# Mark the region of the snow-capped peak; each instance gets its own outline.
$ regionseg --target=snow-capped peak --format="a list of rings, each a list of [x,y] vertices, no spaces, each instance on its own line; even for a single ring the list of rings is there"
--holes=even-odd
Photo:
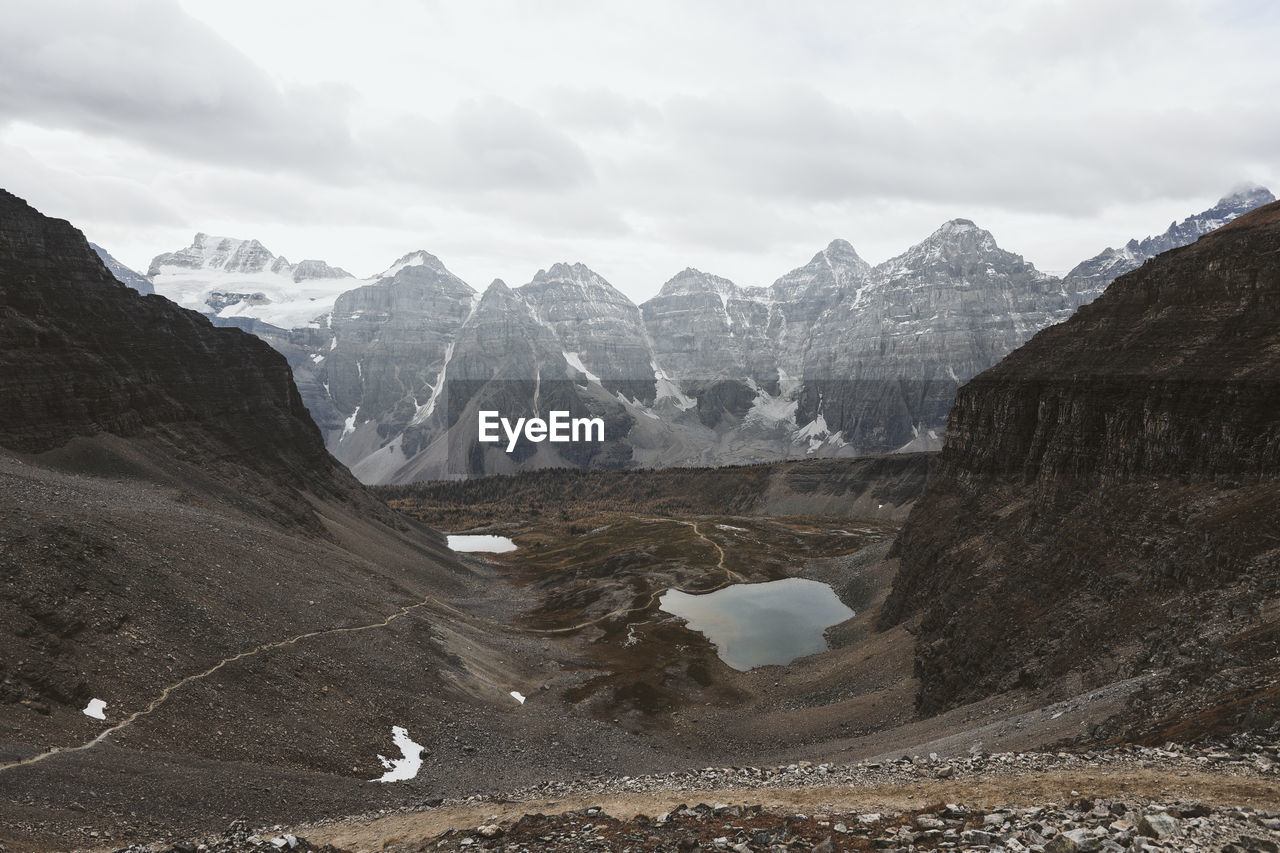
[[[582,263],[578,262],[572,263],[557,262],[548,269],[539,271],[534,275],[532,283],[538,283],[550,281],[569,281],[584,284],[594,284],[607,283],[601,276]]]
[[[672,296],[712,292],[721,295],[722,299],[739,298],[741,290],[733,282],[722,277],[700,271],[690,267],[682,271],[665,283],[659,292],[660,296]]]
[[[201,232],[196,234],[191,245],[177,252],[159,255],[153,260],[148,272],[148,276],[156,276],[165,267],[189,269],[220,270],[226,272],[253,273],[270,270],[278,259],[256,239],[240,239],[211,235]]]
[[[406,268],[424,266],[439,272],[447,272],[442,262],[434,255],[424,250],[417,250],[404,255],[384,271],[373,277],[376,279],[391,278]]]
[[[1247,205],[1252,208],[1275,201],[1275,197],[1267,188],[1253,182],[1244,182],[1232,188],[1228,193],[1218,201],[1216,207]]]
[[[843,239],[837,238],[831,241],[825,249],[814,258],[815,263],[820,256],[825,263],[833,268],[840,267],[865,270],[869,268],[869,264],[859,256],[852,244]]]
[[[904,254],[908,257],[922,255],[932,256],[945,249],[949,251],[959,251],[965,253],[984,253],[998,251],[998,247],[992,234],[976,225],[971,219],[957,218],[945,222],[926,239],[910,249]]]

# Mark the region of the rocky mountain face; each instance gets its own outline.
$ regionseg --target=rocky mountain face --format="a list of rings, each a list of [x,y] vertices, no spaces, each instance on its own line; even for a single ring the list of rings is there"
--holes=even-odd
[[[947,222],[927,239],[873,269],[855,288],[843,290],[843,298],[814,320],[800,375],[805,379],[796,421],[819,422],[828,433],[863,449],[892,450],[914,442],[916,449],[935,449],[957,387],[996,362],[1036,331],[1070,316],[1059,280],[1036,270],[1020,256],[1000,249],[991,234],[965,219]]]
[[[329,454],[294,385],[286,359],[252,334],[222,327],[157,295],[143,296],[116,280],[77,230],[0,191],[0,557],[0,822],[7,830],[26,819],[11,792],[38,796],[51,812],[90,810],[122,825],[180,787],[182,804],[164,822],[225,823],[224,814],[284,813],[269,791],[282,790],[320,812],[353,804],[366,784],[386,772],[379,754],[395,754],[393,725],[405,727],[426,743],[485,742],[519,706],[509,691],[528,686],[545,657],[540,642],[512,637],[495,647],[492,626],[439,602],[478,589],[439,534],[389,510]],[[108,763],[126,780],[148,779],[145,799],[130,780],[112,791],[83,780]],[[347,313],[378,306],[351,296]],[[396,295],[411,288],[403,276],[387,288]],[[354,342],[359,325],[338,325]]]
[[[897,257],[872,267],[844,240],[837,240],[768,287],[742,287],[715,275],[687,268],[639,307],[584,264],[556,264],[514,290],[503,285],[486,301],[425,250],[406,255],[381,274],[358,281],[318,261],[291,266],[256,242],[198,235],[191,248],[157,258],[151,267],[160,293],[262,337],[287,356],[303,397],[333,453],[366,482],[386,483],[556,465],[643,466],[738,464],[808,456],[842,456],[939,449],[955,390],[1039,331],[1070,316],[1086,295],[1099,293],[1115,266],[1081,264],[1066,281],[1043,274],[970,220],[956,219]],[[605,417],[611,428],[603,445],[575,447],[543,445],[507,453],[475,445],[479,392],[510,418],[538,416],[554,408]],[[1134,244],[1133,259],[1188,240],[1270,197],[1261,189],[1238,192],[1159,237]]]
[[[789,377],[800,377],[804,368],[806,356],[811,346],[812,328],[826,312],[851,295],[855,297],[870,275],[870,266],[857,254],[852,245],[843,240],[835,240],[814,256],[808,264],[791,271],[774,282],[768,290],[775,306],[770,316],[769,333],[771,339],[777,341],[779,365]]]
[[[1274,533],[1280,520],[1280,205],[1271,203],[1186,246],[1165,253],[1123,276],[1066,322],[1046,329],[960,389],[951,413],[939,468],[911,513],[896,548],[902,568],[882,615],[883,627],[907,622],[917,634],[916,659],[920,708],[930,713],[1014,687],[1064,684],[1073,691],[1132,677],[1152,678],[1150,693],[1112,726],[1162,736],[1173,722],[1200,730],[1278,715],[1276,638],[1280,636],[1280,558]]]
[[[435,405],[442,374],[459,330],[475,305],[476,293],[429,253],[419,251],[403,257],[373,283],[346,292],[337,299],[323,334],[317,336],[318,352],[308,352],[303,370],[317,377],[311,384],[311,392],[322,391],[338,416],[347,415],[340,424],[328,419],[325,427],[342,429],[339,457],[352,466],[383,443],[376,426],[389,422],[408,425]],[[373,424],[359,434],[356,427]]]
[[[1223,197],[1211,208],[1178,222],[1172,222],[1163,234],[1142,239],[1131,239],[1119,249],[1109,247],[1094,257],[1080,263],[1065,276],[1064,283],[1074,307],[1090,302],[1098,296],[1114,279],[1140,266],[1146,261],[1166,251],[1193,243],[1200,237],[1252,210],[1276,200],[1270,191],[1263,187],[1249,186],[1237,190]]]
[[[315,524],[302,492],[340,496],[360,491],[345,471],[333,463],[293,383],[287,362],[262,342],[237,330],[214,329],[205,318],[158,297],[144,297],[117,281],[81,234],[64,221],[46,218],[9,193],[0,193],[0,347],[5,405],[0,412],[0,446],[32,455],[63,447],[77,438],[104,434],[149,440],[177,459],[227,471],[229,499],[261,500],[279,518],[295,524]]]
[[[776,353],[767,336],[770,316],[769,291],[759,288],[744,289],[723,278],[692,269],[686,269],[664,284],[659,293],[641,306],[645,328],[652,342],[654,356],[674,380],[682,382],[713,382],[720,379],[751,380],[764,384],[777,382]]]
[[[113,257],[102,247],[91,242],[89,246],[99,257],[117,280],[144,295],[153,293],[154,289],[149,279],[123,264]]]

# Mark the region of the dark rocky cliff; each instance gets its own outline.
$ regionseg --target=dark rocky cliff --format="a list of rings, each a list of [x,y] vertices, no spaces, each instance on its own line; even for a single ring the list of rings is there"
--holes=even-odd
[[[262,341],[237,329],[215,329],[207,319],[157,296],[142,296],[115,279],[79,232],[65,221],[45,217],[14,196],[0,190],[0,392],[0,446],[28,455],[60,450],[75,439],[106,435],[145,440],[149,462],[165,469],[167,458],[194,467],[227,502],[253,505],[289,525],[312,526],[311,511],[302,493],[369,501],[352,477],[328,455],[293,383],[287,361]]]
[[[1163,254],[1123,277],[1068,321],[1047,329],[962,388],[951,411],[940,467],[909,517],[896,547],[902,569],[880,619],[884,627],[908,620],[918,632],[916,660],[921,710],[933,712],[1013,687],[1092,686],[1152,671],[1171,673],[1165,702],[1245,715],[1276,704],[1280,519],[1280,204],[1270,204],[1181,249]],[[1148,718],[1159,717],[1159,697],[1149,699]]]

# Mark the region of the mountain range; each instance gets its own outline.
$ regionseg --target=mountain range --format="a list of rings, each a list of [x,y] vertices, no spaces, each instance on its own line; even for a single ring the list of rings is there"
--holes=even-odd
[[[880,801],[886,764],[912,769],[909,789],[983,822],[956,834],[961,848],[1012,847],[1005,811],[989,822],[984,801],[954,803],[997,778],[1037,822],[1066,789],[1082,791],[1050,844],[1039,822],[1013,839],[1026,849],[1104,848],[1076,820],[1093,812],[1135,849],[1134,823],[1188,834],[1214,814],[1241,842],[1193,847],[1266,850],[1280,838],[1272,814],[1279,728],[1280,573],[1274,531],[1280,522],[1280,316],[1280,204],[1269,204],[1147,262],[962,386],[950,408],[942,453],[665,472],[556,471],[368,491],[329,454],[283,356],[259,338],[123,285],[75,228],[0,195],[0,708],[0,818],[7,850],[102,847],[203,835],[234,821],[235,847],[318,849],[292,833],[352,813],[391,819],[364,849],[476,848],[475,835],[508,844],[527,809],[599,801],[601,784],[666,805],[686,798],[698,767],[733,797],[782,794],[788,814],[824,808],[832,778]],[[739,351],[702,379],[701,335],[678,341],[679,321],[655,337],[659,315],[619,299],[586,267],[557,265],[518,289],[496,282],[479,296],[426,253],[407,256],[390,277],[337,294],[327,323],[286,331],[243,317],[307,358],[329,351],[339,367],[312,375],[337,396],[383,386],[396,407],[395,365],[439,358],[404,413],[421,426],[510,398],[535,407],[621,408],[638,423],[704,419],[711,398],[729,420],[737,386],[800,408],[810,393],[836,418],[831,386],[788,374],[789,358],[807,364],[816,330],[864,315],[895,317],[915,289],[977,278],[965,259],[981,254],[993,286],[1030,292],[1009,316],[1027,316],[1061,286],[958,219],[894,262],[868,269],[841,243],[763,294],[693,273],[669,289],[667,311],[705,319],[719,304]],[[660,591],[761,583],[767,578],[824,581],[852,610],[821,652],[748,673],[727,667],[705,635],[660,610]],[[509,534],[518,546],[508,561],[455,555],[442,536],[398,509]],[[805,293],[833,289],[849,310],[812,312]],[[1167,759],[1203,737],[1216,738],[1176,776]],[[761,806],[699,806],[720,822],[754,817]],[[820,790],[788,794],[790,768],[809,770]],[[869,518],[884,502],[909,510],[904,526]],[[378,436],[352,410],[342,429]],[[573,813],[597,832],[600,807]],[[248,833],[278,824],[279,841]],[[444,823],[440,806],[467,810]]]
[[[712,274],[686,268],[639,306],[585,265],[557,263],[516,288],[496,280],[479,293],[426,250],[409,253],[367,280],[315,259],[292,264],[257,242],[197,234],[190,247],[156,257],[143,280],[177,303],[258,335],[287,356],[305,403],[332,453],[366,483],[400,483],[564,465],[607,468],[737,464],[792,458],[938,449],[956,389],[1044,328],[1060,322],[1104,291],[1110,281],[1170,247],[1181,246],[1275,197],[1264,188],[1253,187],[1230,193],[1208,210],[1171,225],[1163,234],[1105,250],[1059,278],[1040,271],[968,219],[950,220],[917,245],[873,268],[846,241],[837,240],[767,287],[744,287]],[[521,441],[512,453],[477,441],[476,417],[480,409],[495,409],[514,420],[557,409],[605,420],[605,441],[567,445]]]

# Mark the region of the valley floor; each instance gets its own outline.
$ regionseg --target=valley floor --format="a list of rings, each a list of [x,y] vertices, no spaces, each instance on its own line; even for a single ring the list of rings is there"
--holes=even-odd
[[[125,680],[132,692],[108,708],[159,706],[123,731],[76,751],[102,730],[74,707],[44,711],[21,703],[0,704],[0,764],[35,761],[0,771],[0,843],[8,850],[118,849],[132,843],[168,849],[180,838],[201,838],[242,820],[225,849],[250,849],[250,827],[297,826],[293,834],[351,849],[435,849],[437,834],[454,828],[441,849],[475,848],[508,838],[519,849],[559,849],[520,835],[553,830],[518,820],[527,812],[559,813],[603,805],[618,838],[642,835],[632,850],[656,849],[723,826],[700,812],[675,816],[665,828],[635,823],[689,801],[757,806],[775,837],[787,814],[806,813],[803,833],[793,818],[790,840],[824,841],[816,814],[830,813],[834,849],[856,849],[834,826],[853,812],[907,813],[955,800],[983,810],[995,804],[1067,806],[1072,797],[1125,797],[1131,808],[1189,800],[1275,811],[1274,749],[1242,763],[1134,753],[1116,761],[1085,757],[973,758],[1083,741],[1155,673],[1089,690],[1081,684],[1007,694],[923,720],[914,714],[913,638],[903,627],[879,633],[871,628],[894,575],[892,521],[820,516],[636,512],[587,505],[568,513],[479,519],[479,530],[511,536],[521,547],[510,554],[464,557],[446,589],[413,582],[390,583],[331,545],[296,543],[166,489],[71,476],[10,462],[0,466],[6,489],[0,512],[10,544],[75,537],[55,571],[67,574],[98,547],[147,578],[140,542],[163,516],[168,539],[204,544],[190,559],[165,564],[166,579],[189,572],[197,582],[238,554],[283,555],[315,572],[341,561],[384,588],[356,589],[298,613],[307,576],[287,571],[269,602],[280,616],[243,626],[251,634],[217,649],[181,641],[190,619],[156,591],[154,612],[133,610],[124,632],[79,613],[85,634],[62,641],[87,673],[123,641],[128,667],[96,675],[93,688]],[[828,632],[831,649],[787,665],[739,672],[723,665],[706,639],[656,608],[656,594],[670,587],[706,592],[728,583],[792,576],[828,582],[856,616]],[[411,780],[381,785],[377,753],[392,754],[393,723],[426,748],[421,772]],[[180,638],[145,645],[138,638],[175,630]],[[483,840],[471,830],[497,822],[502,834]],[[355,521],[333,515],[333,529],[358,530]],[[582,814],[556,824],[581,832]],[[876,832],[905,825],[896,818],[873,825]],[[506,694],[514,688],[529,698],[519,705]],[[374,815],[329,823],[336,815]]]

